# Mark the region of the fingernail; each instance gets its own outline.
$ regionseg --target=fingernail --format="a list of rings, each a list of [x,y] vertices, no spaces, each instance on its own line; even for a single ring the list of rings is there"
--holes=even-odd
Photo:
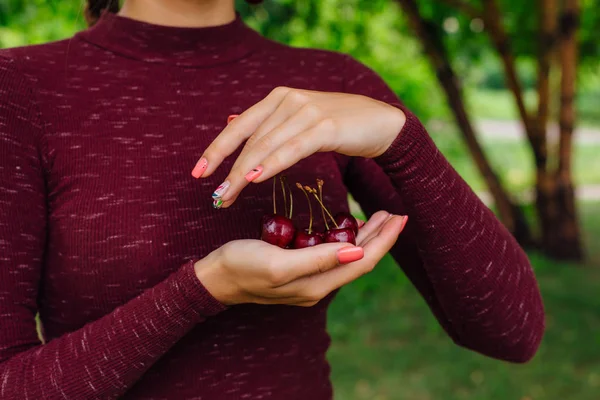
[[[251,182],[258,178],[262,173],[263,172],[263,168],[262,166],[258,166],[245,175],[245,179],[249,182]]]
[[[232,121],[240,115],[234,114],[230,115],[229,115],[227,119],[227,124],[231,123],[231,121]]]
[[[360,228],[365,225],[365,221],[361,220],[362,219],[357,219],[357,223],[359,228]]]
[[[359,260],[364,257],[364,250],[360,247],[356,246],[354,247],[346,247],[341,249],[337,251],[337,256],[339,264],[345,264]]]
[[[225,181],[220,185],[215,190],[212,195],[213,200],[214,199],[221,199],[230,186],[230,182],[229,181]]]
[[[220,209],[223,204],[223,201],[219,199],[217,199],[213,201],[213,208],[218,209]]]
[[[401,227],[401,231],[403,230],[408,220],[408,216],[406,215],[401,217],[403,218],[403,219]]]
[[[192,171],[192,176],[196,178],[196,179],[200,178],[207,168],[208,164],[208,162],[206,158],[202,157],[196,164],[193,170]]]

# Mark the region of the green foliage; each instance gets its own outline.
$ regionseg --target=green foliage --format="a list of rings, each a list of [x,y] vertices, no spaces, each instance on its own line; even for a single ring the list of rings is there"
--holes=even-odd
[[[266,36],[283,43],[298,47],[320,48],[348,53],[368,65],[381,75],[403,101],[424,119],[447,114],[443,96],[440,91],[433,72],[427,60],[421,55],[420,44],[410,33],[399,9],[392,0],[308,0],[301,2],[289,0],[270,0],[260,7],[251,7],[242,1],[238,1],[238,9],[248,23]]]
[[[67,38],[85,26],[82,14],[84,4],[78,1],[40,0],[0,0],[0,47],[14,47],[29,44],[34,44]]]
[[[446,5],[440,0],[419,0],[420,9],[424,16],[436,26],[445,28],[437,33],[451,54],[454,65],[459,75],[464,79],[472,81],[475,76],[479,85],[489,89],[505,89],[504,74],[497,56],[492,50],[488,34],[482,31],[483,21],[473,20],[455,9]],[[535,60],[538,54],[539,34],[538,22],[539,12],[535,2],[514,0],[499,0],[502,22],[509,36],[511,50],[516,55],[519,76],[525,88],[533,88],[536,81],[536,69]],[[580,44],[580,57],[582,66],[594,66],[595,70],[594,75],[598,77],[597,60],[600,55],[600,42],[597,35],[598,26],[600,26],[600,15],[597,11],[600,4],[600,0],[581,0],[581,27],[579,36]],[[481,10],[481,0],[464,0]],[[585,80],[590,74],[580,77]]]
[[[331,363],[336,399],[353,400],[420,400],[438,399],[451,400],[475,399],[496,400],[558,400],[563,399],[596,400],[600,389],[600,316],[597,311],[600,307],[597,289],[600,284],[600,270],[553,262],[534,252],[531,256],[545,301],[547,331],[537,356],[527,365],[515,365],[493,360],[463,349],[453,344],[437,323],[423,301],[390,257],[386,258],[372,272],[342,289],[332,304],[329,314],[329,331],[332,338],[332,347],[327,355]],[[584,232],[588,241],[600,238],[600,203],[588,203],[581,206]],[[600,252],[597,248],[589,259],[597,266],[600,261]]]

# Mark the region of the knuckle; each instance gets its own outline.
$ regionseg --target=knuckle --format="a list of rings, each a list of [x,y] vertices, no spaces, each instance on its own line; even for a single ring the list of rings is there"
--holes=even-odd
[[[324,298],[327,294],[325,290],[319,289],[314,289],[308,291],[305,297],[307,301],[312,302],[317,302]]]
[[[273,139],[268,135],[264,135],[266,136],[263,136],[259,139],[257,139],[254,145],[257,151],[264,152],[268,152],[272,149],[273,145]]]
[[[287,145],[287,146],[289,150],[292,154],[301,153],[304,147],[304,141],[302,137],[300,136],[296,136],[288,140]]]
[[[276,266],[274,262],[271,262],[267,268],[266,271],[266,278],[269,283],[273,285],[279,285],[284,283],[284,272],[277,264]]]
[[[322,255],[318,255],[317,257],[316,255],[315,262],[316,266],[319,273],[325,272],[328,268],[329,265],[328,258]]]
[[[302,111],[307,117],[311,119],[315,119],[321,116],[322,114],[322,107],[314,103],[307,103],[302,107]]]
[[[251,147],[255,146],[258,141],[260,140],[260,136],[253,134],[246,140],[246,147]]]
[[[235,250],[231,243],[227,243],[218,249],[216,255],[219,260],[223,266],[229,268],[235,264]]]
[[[276,87],[269,93],[274,96],[279,96],[287,94],[290,90],[288,87],[282,86],[277,86],[279,87]]]
[[[221,255],[225,257],[230,255],[232,251],[234,251],[233,246],[234,248],[234,242],[228,242],[226,243],[218,249],[218,250],[220,254]]]
[[[292,103],[293,104],[297,104],[303,105],[308,103],[308,96],[305,94],[297,90],[289,90],[286,95],[286,99]]]
[[[223,152],[220,148],[220,144],[216,141],[215,141],[204,151],[203,156],[209,160],[213,160],[220,158],[220,156]]]
[[[264,160],[263,165],[268,166],[270,170],[279,171],[285,169],[286,165],[286,157],[282,151],[276,151]]]
[[[321,131],[330,132],[334,132],[336,129],[337,125],[336,121],[332,118],[327,117],[321,120],[318,124],[318,130]]]

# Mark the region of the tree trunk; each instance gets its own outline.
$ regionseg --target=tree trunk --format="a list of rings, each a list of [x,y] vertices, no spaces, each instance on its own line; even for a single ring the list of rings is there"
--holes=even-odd
[[[558,13],[557,0],[538,0],[538,4],[540,11],[540,31],[539,44],[538,67],[538,80],[537,84],[538,100],[537,124],[545,133],[549,115],[550,103],[550,75],[557,33],[557,19]],[[544,133],[544,147],[545,145],[545,135]]]
[[[411,26],[421,41],[425,51],[435,69],[439,81],[444,90],[450,106],[465,141],[472,156],[492,195],[499,213],[500,219],[522,245],[532,245],[532,238],[528,225],[519,207],[513,204],[490,165],[478,141],[472,124],[468,116],[464,102],[458,78],[453,70],[446,52],[441,41],[435,31],[436,27],[424,19],[421,15],[415,0],[397,0],[407,16]]]
[[[538,193],[540,216],[543,225],[542,244],[544,251],[555,258],[578,260],[583,259],[583,252],[576,209],[575,194],[572,178],[571,159],[572,151],[572,139],[576,117],[574,103],[576,91],[577,57],[577,40],[576,35],[579,22],[579,0],[565,0],[563,9],[560,19],[560,61],[562,72],[561,78],[559,159],[557,171],[551,177],[552,184],[546,184],[539,188],[544,192]]]
[[[526,107],[507,33],[502,25],[500,9],[496,0],[482,0],[483,9],[481,13],[469,3],[459,0],[439,0],[460,10],[472,18],[481,16],[484,20],[487,31],[504,67],[508,87],[513,95],[533,153],[536,169],[536,208],[539,216],[542,233],[542,247],[546,254],[556,258],[579,260],[583,257],[571,170],[572,138],[575,120],[575,109],[574,105],[577,61],[577,45],[576,34],[579,23],[579,0],[562,0],[564,7],[560,20],[560,35],[557,39],[557,19],[558,9],[557,0],[538,0],[537,4],[540,11],[540,40],[538,64],[538,106],[537,113],[530,114]],[[561,84],[560,137],[558,160],[558,169],[553,168],[548,161],[547,128],[550,106],[550,73],[556,45],[560,41],[560,62],[562,71]],[[399,1],[406,10],[415,0]]]

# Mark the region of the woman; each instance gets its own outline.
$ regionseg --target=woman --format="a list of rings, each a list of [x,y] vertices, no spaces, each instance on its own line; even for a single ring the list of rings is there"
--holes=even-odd
[[[0,51],[0,399],[331,399],[327,352],[326,311],[336,289],[371,270],[389,250],[427,302],[440,323],[457,344],[492,357],[522,363],[534,356],[544,329],[542,302],[532,270],[523,250],[444,159],[420,123],[373,71],[346,55],[326,51],[291,48],[263,38],[246,26],[235,13],[233,0],[126,0],[118,15],[100,10],[115,7],[104,1],[89,2],[89,14],[95,26],[66,41]],[[347,210],[348,191],[371,217],[358,233],[357,246],[335,243],[288,251],[257,240],[261,217],[271,212],[271,177],[284,171],[290,181],[312,186],[317,178],[325,179],[324,201],[334,212]],[[297,190],[293,216],[300,228],[308,223],[307,203]],[[34,319],[38,311],[44,328],[44,345],[38,340]],[[226,126],[227,115],[240,115]]]

